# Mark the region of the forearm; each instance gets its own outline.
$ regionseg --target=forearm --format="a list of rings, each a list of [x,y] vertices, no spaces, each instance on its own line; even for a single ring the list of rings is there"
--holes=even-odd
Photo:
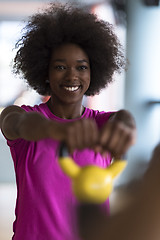
[[[20,138],[25,138],[23,139],[35,141],[46,138],[51,137],[51,130],[53,133],[54,127],[54,122],[52,125],[51,120],[46,119],[45,117],[38,113],[32,112],[30,113],[26,113],[22,115],[16,127],[15,128]],[[53,129],[51,129],[52,127],[53,124]]]
[[[28,113],[24,112],[25,113],[14,112],[10,112],[6,117],[3,122],[2,126],[2,130],[6,136],[7,138],[12,139],[22,138],[26,140],[33,141],[35,141],[46,138],[53,138],[59,140],[63,140],[63,136],[62,125],[61,128],[60,128],[58,123],[55,122],[46,118],[42,115],[38,113],[32,112]]]

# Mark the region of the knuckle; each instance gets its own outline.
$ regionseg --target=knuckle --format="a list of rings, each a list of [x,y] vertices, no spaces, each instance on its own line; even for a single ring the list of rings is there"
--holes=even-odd
[[[74,131],[74,127],[71,125],[69,126],[67,126],[66,129],[66,136],[69,136],[73,135]]]

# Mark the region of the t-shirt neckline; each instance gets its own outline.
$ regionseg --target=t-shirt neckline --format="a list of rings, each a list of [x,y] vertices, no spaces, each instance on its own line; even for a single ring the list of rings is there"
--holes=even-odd
[[[68,121],[69,122],[81,119],[84,117],[85,117],[85,116],[87,112],[87,108],[85,107],[83,108],[85,108],[82,115],[80,117],[72,119],[64,119],[57,116],[53,114],[47,104],[48,103],[44,103],[43,106],[48,116],[49,117],[58,121],[64,122]]]

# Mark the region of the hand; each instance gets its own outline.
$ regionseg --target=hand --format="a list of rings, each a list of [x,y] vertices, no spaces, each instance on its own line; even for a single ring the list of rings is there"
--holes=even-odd
[[[136,129],[133,117],[132,118],[131,114],[124,110],[121,110],[114,115],[103,127],[99,132],[97,126],[94,120],[90,119],[83,119],[64,124],[63,126],[61,125],[54,128],[54,138],[56,134],[58,136],[55,138],[65,142],[70,153],[73,153],[74,150],[77,149],[91,148],[98,152],[105,155],[107,151],[110,152],[112,156],[116,158],[120,158],[124,155],[131,145],[135,144],[136,134]]]
[[[64,140],[70,153],[74,153],[72,152],[76,149],[93,148],[97,142],[98,138],[98,129],[96,124],[94,120],[90,119],[83,119],[69,123],[67,123],[63,126],[64,136]]]
[[[106,152],[110,152],[113,157],[116,158],[122,158],[129,148],[131,146],[135,143],[136,137],[136,129],[134,120],[130,113],[124,110],[121,110],[115,114],[111,120],[107,122],[101,130],[99,136],[99,141],[94,151],[98,151],[105,155]]]

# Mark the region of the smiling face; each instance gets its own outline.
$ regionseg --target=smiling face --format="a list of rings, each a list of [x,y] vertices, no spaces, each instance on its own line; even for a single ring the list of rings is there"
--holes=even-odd
[[[90,83],[90,66],[88,57],[84,51],[78,45],[72,44],[65,44],[60,46],[55,50],[53,51],[50,63],[49,70],[49,79],[50,83],[51,93],[52,102],[63,104],[63,103],[68,104],[72,104],[74,103],[81,104],[83,96],[89,87]]]

